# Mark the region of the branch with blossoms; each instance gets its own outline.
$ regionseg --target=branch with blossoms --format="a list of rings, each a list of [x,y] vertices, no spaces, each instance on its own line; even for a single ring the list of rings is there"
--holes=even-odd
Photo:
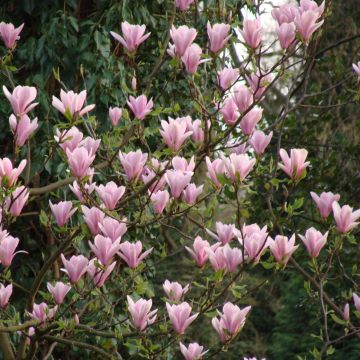
[[[262,266],[270,282],[274,273],[297,271],[305,280],[309,297],[316,298],[322,319],[319,328],[320,348],[311,354],[318,359],[339,343],[359,335],[360,300],[354,279],[345,303],[339,303],[342,294],[330,294],[333,273],[341,264],[340,255],[352,240],[352,231],[357,227],[360,211],[340,203],[340,194],[310,192],[324,232],[310,226],[298,226],[293,220],[302,216],[303,201],[296,195],[311,169],[307,149],[281,148],[287,117],[305,98],[322,26],[329,8],[310,0],[273,9],[271,14],[276,23],[276,36],[269,45],[266,41],[267,30],[260,20],[261,4],[254,7],[256,19],[245,18],[238,29],[230,9],[218,7],[218,16],[202,10],[200,5],[192,0],[176,0],[175,12],[167,15],[171,26],[164,32],[165,44],[154,68],[140,48],[154,35],[144,26],[121,22],[121,34],[112,30],[109,35],[115,43],[114,59],[128,66],[126,102],[108,108],[110,132],[97,124],[95,104],[88,103],[88,92],[61,89],[59,97],[52,95],[52,106],[57,113],[57,125],[52,134],[55,146],[49,142],[47,157],[40,169],[44,169],[50,158],[57,158],[62,179],[36,182],[33,174],[42,175],[42,170],[32,168],[31,158],[41,121],[29,115],[42,107],[36,100],[39,90],[31,86],[13,86],[8,63],[16,51],[24,24],[17,28],[12,24],[0,23],[0,36],[10,56],[2,58],[1,67],[10,81],[2,88],[12,110],[9,121],[14,143],[13,153],[0,158],[0,261],[1,265],[0,304],[0,348],[7,359],[48,358],[72,349],[85,350],[88,355],[114,359],[125,359],[138,356],[149,359],[169,358],[180,352],[185,360],[214,358],[236,345],[256,309],[249,295],[260,286],[249,287],[246,279]],[[26,209],[39,223],[40,267],[28,282],[18,284],[13,267],[18,258],[23,265],[33,252],[21,239],[27,236],[16,228]],[[182,113],[175,96],[169,95],[170,106],[161,103],[149,84],[166,68],[170,69],[169,83],[181,82],[182,97],[191,104],[191,113]],[[298,74],[288,86],[289,91],[278,117],[274,119],[267,114],[264,104],[271,104],[272,90],[294,73]],[[252,209],[249,203],[255,196],[263,202],[265,220],[248,223]],[[220,341],[198,344],[198,328],[216,335]],[[193,12],[205,20],[206,28],[190,26],[184,19]],[[230,48],[234,46],[245,53],[241,66],[234,68]],[[225,223],[214,219],[213,208],[226,209],[231,214]],[[147,84],[143,84],[133,71],[142,65],[148,70]],[[290,97],[303,85],[304,95],[295,104]],[[40,248],[41,233],[51,239],[49,248]],[[22,292],[26,293],[26,305],[13,300]],[[228,13],[233,23],[216,23]],[[280,54],[269,62],[267,58],[274,49]],[[175,268],[175,275],[163,269],[162,264]],[[271,152],[273,135],[277,137],[277,149]],[[306,251],[309,260],[304,260],[300,248]],[[360,76],[359,64],[354,64],[354,71]]]

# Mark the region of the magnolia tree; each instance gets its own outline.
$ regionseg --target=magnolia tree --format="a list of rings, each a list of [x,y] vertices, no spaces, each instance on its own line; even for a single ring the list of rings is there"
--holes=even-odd
[[[296,196],[311,169],[307,149],[282,145],[287,115],[302,102],[290,99],[295,87],[308,80],[308,62],[314,61],[314,54],[328,10],[327,4],[306,0],[270,9],[259,2],[249,2],[250,13],[238,24],[237,9],[227,8],[225,2],[214,12],[206,11],[201,1],[177,0],[172,12],[167,14],[168,28],[159,47],[157,63],[151,65],[141,47],[154,35],[143,25],[122,21],[121,28],[110,31],[116,61],[124,63],[126,71],[126,103],[113,104],[108,111],[108,119],[95,117],[97,104],[88,104],[86,90],[76,92],[67,88],[58,72],[54,75],[63,89],[51,97],[56,121],[41,170],[32,170],[32,151],[36,146],[41,120],[34,117],[40,106],[36,101],[39,96],[37,87],[15,85],[12,62],[20,45],[23,27],[1,22],[0,30],[4,54],[1,65],[9,78],[2,90],[8,101],[9,123],[14,145],[0,160],[0,260],[1,264],[0,305],[0,348],[4,359],[62,358],[71,351],[75,358],[218,359],[231,357],[248,359],[263,358],[262,352],[240,354],[237,347],[257,305],[250,296],[261,284],[251,284],[251,276],[261,267],[269,283],[276,272],[299,273],[304,277],[309,296],[314,299],[320,315],[318,322],[318,347],[309,350],[309,357],[320,359],[337,351],[337,346],[359,335],[360,296],[356,294],[356,270],[348,276],[353,284],[345,294],[329,295],[327,290],[332,287],[332,273],[339,270],[339,256],[353,245],[352,231],[358,224],[360,211],[342,202],[336,191],[310,192],[317,214],[299,225],[296,219],[302,215],[303,200]],[[12,265],[16,261],[25,267],[32,250],[22,244],[24,234],[17,224],[22,219],[39,218],[40,229],[51,241],[51,249],[44,249],[39,238],[37,246],[46,256],[38,258],[39,270],[29,274],[30,283],[18,283]],[[163,67],[169,67],[173,75],[165,81],[184,84],[181,95],[167,94],[171,106],[157,103],[152,84]],[[63,176],[47,184],[39,179],[43,168],[57,155]],[[264,116],[263,107],[270,103],[273,89],[281,93],[284,99],[280,113],[271,121]],[[265,10],[276,24],[275,35],[262,23],[261,16]],[[192,104],[191,113],[184,113],[177,102],[177,95]],[[263,214],[252,213],[251,201],[254,197],[263,203]],[[213,210],[217,206],[228,215],[221,221],[215,221]],[[145,81],[137,75],[139,66],[147,75]],[[206,18],[207,28],[200,27],[198,18]],[[47,206],[39,206],[39,198],[46,199]],[[353,69],[360,77],[359,62]]]

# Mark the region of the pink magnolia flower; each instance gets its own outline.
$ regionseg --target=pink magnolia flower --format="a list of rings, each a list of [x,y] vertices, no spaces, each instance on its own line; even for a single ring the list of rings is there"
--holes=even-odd
[[[109,110],[109,116],[111,124],[115,127],[119,122],[122,116],[122,109],[118,107],[113,107],[115,108],[110,107]]]
[[[91,259],[87,268],[87,272],[93,281],[94,285],[99,288],[103,286],[105,282],[108,278],[113,270],[116,264],[116,261],[108,265],[104,268],[105,267],[98,266],[96,265],[97,261],[97,259]]]
[[[270,238],[268,239],[270,250],[276,261],[282,265],[286,265],[291,256],[295,251],[298,247],[300,245],[295,245],[295,235],[293,235],[289,240],[287,236],[277,235],[274,240]]]
[[[95,190],[96,183],[85,183],[83,186],[83,191],[79,186],[77,181],[75,181],[74,180],[73,185],[69,185],[69,187],[71,190],[76,196],[81,203],[85,202],[85,200],[83,192],[89,195]]]
[[[230,25],[221,23],[219,24],[214,24],[212,27],[210,23],[208,20],[207,27],[207,33],[209,38],[210,44],[210,50],[215,53],[219,51],[223,48],[224,48],[226,44],[231,37],[229,34],[230,29]]]
[[[163,285],[163,289],[167,296],[170,301],[176,302],[180,301],[183,296],[188,292],[189,288],[189,284],[183,287],[177,282],[170,282],[169,280],[165,280],[164,284]]]
[[[31,121],[29,117],[25,114],[20,116],[19,122],[17,117],[13,114],[9,117],[9,124],[12,132],[15,136],[15,138],[17,146],[22,147],[25,143],[38,127],[38,120],[39,119],[35,118]]]
[[[126,218],[122,220],[122,222],[117,220],[110,217],[104,217],[102,221],[98,223],[99,229],[101,230],[102,234],[109,238],[114,242],[118,239],[121,239],[122,237],[126,232],[127,231]]]
[[[350,231],[360,223],[356,221],[360,218],[360,209],[353,211],[353,208],[348,205],[345,205],[341,207],[337,201],[334,201],[332,204],[333,213],[337,228],[340,233],[346,233]]]
[[[78,148],[83,138],[83,134],[75,125],[68,130],[65,130],[61,132],[57,129],[56,130],[56,136],[54,136],[55,141],[58,143],[62,150],[66,153],[67,149],[71,150],[69,151],[73,151],[77,148]]]
[[[239,117],[239,114],[238,109],[235,102],[234,101],[231,97],[227,97],[229,98],[226,98],[221,107],[220,112],[223,116],[224,120],[227,124],[232,125],[236,122]]]
[[[239,76],[239,70],[237,69],[229,68],[225,68],[220,71],[218,71],[217,75],[218,79],[218,83],[220,87],[223,91],[227,90],[230,87],[235,83]]]
[[[6,234],[6,236],[1,240],[0,245],[0,263],[5,267],[9,267],[11,264],[15,255],[21,252],[25,252],[26,251],[21,251],[15,252],[16,249],[19,243],[19,239],[15,238],[10,235]]]
[[[89,245],[91,249],[101,264],[104,266],[108,265],[111,261],[114,255],[119,251],[120,247],[120,239],[113,241],[109,238],[101,235],[96,235],[94,241],[94,243],[89,242]]]
[[[283,149],[280,149],[280,153],[279,154],[283,162],[278,165],[288,176],[294,180],[300,180],[304,175],[306,168],[310,163],[305,161],[308,154],[308,151],[305,149],[291,149],[289,158],[288,153]]]
[[[262,155],[272,139],[273,133],[272,131],[267,135],[263,132],[259,130],[256,130],[253,134],[250,140],[250,144],[251,144],[254,150],[257,155]]]
[[[185,66],[187,72],[192,75],[196,72],[199,65],[205,61],[201,60],[202,50],[197,44],[194,43],[190,45],[182,56],[181,59]]]
[[[273,9],[271,13],[273,18],[277,21],[280,26],[284,23],[292,23],[295,19],[298,14],[299,14],[299,7],[291,4],[285,4],[277,8]]]
[[[296,27],[294,23],[284,23],[282,24],[276,28],[277,35],[279,39],[280,44],[283,49],[288,49],[293,43],[295,39],[295,35]]]
[[[194,1],[195,0],[175,0],[176,6],[178,8],[182,11],[185,11],[189,9],[191,5]]]
[[[243,261],[242,251],[240,249],[236,248],[231,248],[229,244],[226,244],[225,246],[217,248],[216,252],[219,248],[222,251],[225,264],[225,269],[229,272],[235,272],[237,269],[240,263],[244,262]],[[210,260],[211,262],[211,258],[210,256]]]
[[[11,297],[13,289],[13,285],[11,284],[4,286],[4,285],[0,283],[0,307],[4,310],[7,306],[9,302],[10,297]]]
[[[157,192],[151,194],[150,199],[153,205],[155,213],[160,214],[163,212],[166,206],[169,201],[170,197],[169,192],[166,190],[160,191],[162,190],[158,190]]]
[[[79,147],[71,151],[68,149],[66,150],[66,154],[69,167],[71,171],[74,176],[80,179],[88,175],[89,170],[90,166],[95,159],[95,155],[91,154],[87,149],[83,147]]]
[[[108,182],[105,186],[101,185],[97,187],[95,187],[96,191],[103,202],[105,206],[108,210],[114,210],[118,202],[122,197],[125,192],[125,187],[123,186],[118,186],[112,181]]]
[[[247,86],[243,85],[238,85],[234,87],[232,98],[236,105],[238,109],[241,113],[245,112],[252,104],[253,102],[253,95],[249,88]]]
[[[236,229],[234,224],[223,224],[223,223],[219,221],[215,223],[216,229],[217,237],[216,235],[217,240],[223,244],[224,245],[228,243],[234,238]]]
[[[46,303],[43,302],[39,304],[34,303],[32,312],[28,314],[33,320],[37,320],[41,322],[45,322],[45,321],[50,319],[53,318],[57,310],[57,306],[53,307],[55,308],[50,309]]]
[[[240,127],[245,135],[250,136],[253,132],[258,122],[262,119],[263,109],[259,107],[255,107],[245,114],[240,122]]]
[[[189,131],[192,131],[192,140],[195,142],[203,142],[204,140],[204,135],[205,137],[204,131],[201,127],[202,122],[201,121],[200,119],[197,119],[193,121]]]
[[[210,245],[208,241],[204,240],[199,236],[197,236],[194,241],[193,244],[192,249],[186,246],[185,247],[185,248],[189,253],[191,256],[195,261],[197,266],[199,267],[203,267],[207,261],[208,259],[208,254],[207,249],[210,249]]]
[[[259,99],[264,93],[267,87],[271,82],[273,78],[273,75],[269,73],[270,74],[262,75],[259,71],[255,73],[253,73],[249,76],[246,75],[246,79],[251,88],[252,91],[256,99]]]
[[[79,145],[80,147],[84,147],[88,152],[91,156],[96,154],[97,151],[99,147],[101,141],[100,139],[96,140],[91,137],[87,137],[81,141]]]
[[[220,159],[215,159],[212,163],[209,157],[206,157],[207,172],[207,176],[210,178],[213,183],[217,188],[221,188],[222,186],[217,177],[219,175],[224,173],[225,171],[225,167],[224,162]]]
[[[100,228],[99,223],[103,222],[105,216],[104,212],[99,209],[95,207],[91,207],[90,209],[84,205],[80,207],[83,213],[83,218],[88,227],[93,236],[100,234]]]
[[[260,44],[262,39],[261,28],[261,24],[260,19],[244,19],[243,24],[243,30],[239,30],[244,40],[247,44],[249,46],[254,49],[258,48]]]
[[[186,186],[190,183],[193,173],[193,172],[177,170],[167,170],[165,175],[165,179],[170,188],[172,196],[176,199],[180,197],[182,193]]]
[[[169,121],[161,120],[162,131],[161,129],[159,134],[161,134],[165,143],[169,148],[175,152],[177,152],[183,144],[187,138],[192,135],[192,131],[187,131],[186,123],[177,119],[173,119],[169,117]]]
[[[11,49],[15,47],[16,41],[20,39],[19,33],[20,34],[24,26],[24,23],[22,24],[17,28],[11,23],[0,22],[0,37],[4,43],[6,47],[6,48]]]
[[[16,116],[21,116],[27,113],[37,106],[39,103],[33,103],[37,95],[37,91],[35,87],[23,86],[18,85],[11,94],[6,87],[7,86],[3,86],[3,91],[6,97],[10,103],[12,107],[13,111]]]
[[[214,271],[225,270],[226,268],[226,263],[224,255],[224,247],[222,246],[216,246],[205,249],[208,255],[209,259],[209,260]]]
[[[121,36],[115,32],[111,31],[110,33],[113,37],[116,40],[124,46],[130,53],[136,51],[139,45],[143,42],[149,37],[151,33],[144,34],[146,30],[146,25],[134,25],[130,24],[126,21],[121,23],[121,28],[123,36]]]
[[[200,185],[198,188],[195,183],[190,183],[185,189],[183,192],[183,199],[188,205],[192,205],[195,204],[200,194],[202,193],[204,185]]]
[[[175,156],[172,160],[172,162],[171,163],[174,169],[175,170],[179,170],[184,171],[193,172],[195,168],[195,159],[193,155],[189,161],[189,162],[184,158],[179,156]]]
[[[195,39],[197,35],[197,31],[193,28],[188,28],[187,26],[183,25],[178,28],[172,27],[170,31],[170,35],[173,42],[175,46],[175,54],[180,57],[182,57]]]
[[[61,253],[61,257],[64,268],[60,269],[68,275],[72,284],[77,283],[87,270],[87,267],[89,262],[87,258],[82,255],[78,255],[78,256],[73,255],[69,260],[66,260],[65,256]]]
[[[52,204],[49,200],[50,207],[57,224],[57,225],[61,227],[65,225],[73,214],[75,213],[77,209],[76,208],[72,209],[72,202],[70,201],[62,201],[56,204]]]
[[[19,186],[11,195],[11,196],[6,198],[5,203],[8,210],[13,216],[19,216],[22,211],[23,208],[27,202],[29,197],[29,190],[23,186]]]
[[[229,149],[230,153],[234,153],[238,155],[243,154],[245,154],[249,149],[248,142],[243,140],[241,140],[234,142],[230,140],[227,144],[227,149]]]
[[[353,299],[355,307],[357,311],[360,311],[360,296],[359,296],[355,293],[353,293]]]
[[[142,260],[152,252],[153,248],[151,248],[141,254],[143,246],[140,240],[135,243],[131,243],[127,241],[125,242],[120,244],[119,253],[118,253],[121,258],[125,261],[130,268],[135,269],[142,261]]]
[[[302,13],[306,11],[312,11],[316,13],[320,18],[323,13],[325,8],[325,1],[323,1],[319,6],[315,1],[311,0],[300,0],[300,3],[299,12]]]
[[[256,162],[255,158],[251,160],[247,154],[242,154],[238,155],[234,153],[231,153],[228,158],[223,157],[224,166],[225,166],[226,175],[230,180],[234,182],[239,180],[243,182],[253,168]]]
[[[243,244],[245,252],[249,259],[254,261],[256,264],[260,260],[261,256],[265,250],[269,245],[267,239],[268,237],[267,228],[265,225],[261,230],[257,224],[253,224],[257,227],[244,226],[243,227],[243,231],[244,239],[239,238],[239,242]]]
[[[181,352],[184,357],[185,360],[201,360],[203,355],[204,355],[209,351],[203,351],[204,347],[199,345],[198,343],[190,343],[187,348],[184,344],[183,345],[180,341],[180,348]]]
[[[87,94],[86,90],[81,91],[79,94],[72,91],[65,92],[65,91],[61,89],[60,94],[60,99],[54,96],[52,98],[52,104],[57,110],[63,114],[66,114],[68,111],[72,116],[76,115],[81,117],[95,108],[95,104],[88,105],[84,107],[84,104],[86,100]]]
[[[328,232],[327,232],[323,235],[321,232],[316,230],[316,229],[312,227],[306,230],[305,236],[299,234],[300,239],[301,239],[306,247],[307,251],[312,258],[314,258],[318,257],[321,250],[324,246],[325,245],[327,240]]]
[[[155,167],[153,166],[152,168],[148,167],[144,167],[142,174],[142,180],[144,184],[148,186],[148,188],[151,193],[155,193],[158,191],[163,189],[165,184],[165,178],[162,173],[160,177],[160,175],[163,171],[165,167],[162,163],[161,166]],[[157,161],[156,159],[152,159],[152,162]]]
[[[47,287],[49,291],[52,295],[55,301],[58,305],[62,304],[67,294],[71,289],[71,286],[62,282],[56,282],[55,286],[51,285],[52,284],[48,282],[47,285]]]
[[[177,334],[183,334],[190,325],[197,317],[200,313],[196,313],[190,317],[192,308],[186,301],[182,303],[177,305],[175,304],[171,305],[166,301],[166,306],[169,317],[174,329]]]
[[[140,149],[135,152],[132,151],[128,153],[124,153],[120,151],[118,156],[123,167],[128,180],[132,181],[130,180],[137,181],[143,170],[143,169],[148,157],[148,153],[142,153]]]
[[[251,309],[251,305],[241,309],[236,305],[229,302],[224,304],[222,313],[219,312],[220,318],[216,317],[212,318],[212,325],[219,335],[222,342],[225,343],[232,338],[238,334],[245,324],[246,318],[248,314]]]
[[[352,66],[354,70],[358,77],[360,77],[360,60],[357,64],[355,63],[352,64]]]
[[[319,19],[318,13],[310,10],[306,11],[305,11],[300,14],[295,18],[294,22],[299,33],[304,43],[308,43],[308,42],[313,34],[315,32],[321,27],[324,21],[325,20],[322,20],[318,22],[315,22]]]
[[[343,314],[343,318],[345,321],[349,321],[350,317],[350,308],[349,303],[346,303],[344,306]]]
[[[22,160],[17,168],[14,168],[10,159],[9,158],[5,158],[1,159],[0,157],[0,185],[5,186],[11,187],[17,182],[18,178],[26,166],[27,162],[26,160]]]
[[[157,309],[150,311],[152,306],[152,300],[146,300],[141,298],[135,302],[134,302],[130,296],[127,296],[128,307],[128,311],[130,312],[132,318],[132,322],[135,328],[142,332],[147,327],[155,322],[156,318]]]
[[[136,118],[140,120],[144,120],[147,115],[152,111],[153,107],[153,102],[152,98],[148,101],[146,96],[145,95],[141,95],[137,97],[130,96],[128,101],[127,102],[128,105],[131,110]]]

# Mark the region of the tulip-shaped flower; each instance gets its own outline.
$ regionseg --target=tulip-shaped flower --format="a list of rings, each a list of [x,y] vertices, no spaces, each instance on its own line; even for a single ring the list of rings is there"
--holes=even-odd
[[[108,182],[105,186],[101,185],[95,188],[99,196],[108,210],[112,210],[115,209],[116,205],[123,195],[125,191],[125,187],[123,186],[119,186],[119,187],[114,183],[116,182],[110,181],[112,182]]]
[[[253,95],[249,88],[247,86],[243,85],[239,85],[235,87],[234,88],[232,98],[236,105],[238,109],[242,114],[244,112],[252,105],[253,101]]]
[[[223,69],[217,73],[218,79],[218,84],[223,91],[225,91],[235,83],[239,76],[239,70],[237,69],[229,68],[225,68]]]
[[[205,61],[201,60],[202,50],[197,44],[193,43],[194,44],[190,45],[184,54],[181,58],[181,59],[185,66],[187,72],[191,75],[195,74],[199,65]]]
[[[73,151],[77,148],[78,148],[83,138],[83,134],[75,125],[68,130],[65,130],[61,132],[57,129],[56,130],[56,136],[54,136],[55,141],[58,143],[62,150],[66,153],[67,149],[71,150],[69,151]]]
[[[209,351],[203,351],[204,347],[199,345],[198,343],[190,343],[187,348],[184,344],[183,345],[180,341],[180,348],[181,352],[184,357],[185,360],[201,360],[203,355],[204,355]]]
[[[232,181],[235,182],[238,180],[243,181],[247,176],[253,168],[256,162],[256,159],[250,159],[247,154],[242,154],[238,155],[233,153],[227,158],[223,157],[224,164],[227,177]]]
[[[84,215],[83,218],[89,229],[92,234],[92,235],[96,235],[100,233],[100,229],[99,224],[103,221],[105,216],[104,212],[99,209],[95,207],[90,208],[90,209],[85,206],[81,206],[81,209]]]
[[[99,147],[101,141],[100,139],[96,140],[91,137],[87,137],[81,141],[79,145],[87,150],[90,155],[95,155]]]
[[[350,307],[349,303],[347,303],[344,305],[343,314],[343,318],[345,321],[349,321],[350,317]]]
[[[199,267],[203,267],[207,261],[208,259],[208,253],[207,249],[210,249],[210,245],[208,241],[204,240],[199,236],[197,236],[194,241],[193,244],[192,248],[185,246],[185,248],[189,253],[191,256],[195,261],[197,266]]]
[[[177,302],[187,293],[189,289],[189,285],[187,283],[187,285],[183,287],[177,282],[170,282],[169,280],[165,280],[164,284],[163,285],[163,289],[167,296],[170,301]]]
[[[20,39],[19,33],[20,34],[24,26],[24,23],[22,24],[17,28],[11,23],[0,22],[0,37],[8,49],[13,49],[16,43],[16,41]]]
[[[137,97],[130,96],[128,101],[127,102],[128,105],[131,110],[136,118],[140,120],[144,120],[147,115],[152,111],[153,107],[153,102],[152,98],[148,101],[146,96],[145,95],[141,95]]]
[[[311,163],[305,161],[308,154],[308,151],[305,149],[291,149],[289,158],[288,153],[283,149],[280,149],[280,153],[279,154],[283,162],[279,164],[279,167],[291,178],[296,181],[300,180],[304,176],[307,166]]]
[[[60,94],[60,99],[54,96],[52,98],[52,104],[57,110],[63,114],[67,114],[65,113],[68,112],[73,116],[82,116],[89,112],[95,108],[95,104],[88,105],[84,107],[84,104],[86,100],[87,94],[86,90],[81,91],[79,94],[72,91],[65,92],[65,91],[61,89]]]
[[[186,330],[190,325],[197,317],[200,313],[196,313],[190,317],[192,309],[190,305],[186,301],[178,305],[175,304],[171,305],[166,302],[166,306],[169,317],[174,329],[177,334],[184,334]]]
[[[211,162],[210,158],[206,157],[207,172],[207,176],[211,179],[212,183],[218,188],[221,188],[222,186],[218,179],[218,175],[222,175],[225,171],[225,167],[224,162],[220,159],[215,159],[215,160]]]
[[[122,36],[121,36],[115,32],[111,31],[110,33],[113,37],[116,40],[120,43],[131,53],[136,51],[139,45],[147,39],[150,35],[150,33],[145,34],[146,29],[146,25],[134,25],[130,24],[126,21],[121,24]]]
[[[250,140],[250,143],[254,150],[257,155],[262,155],[272,139],[273,133],[272,131],[267,135],[263,132],[259,130],[256,130],[253,134]]]
[[[215,227],[216,225],[217,240],[223,244],[224,245],[228,243],[234,238],[235,232],[236,229],[234,224],[224,224],[221,222],[216,222]]]
[[[53,307],[55,308],[50,309],[46,303],[43,302],[39,304],[34,303],[32,312],[28,314],[33,320],[37,320],[41,322],[44,322],[54,317],[55,314],[57,309],[57,306]]]
[[[180,57],[182,57],[195,39],[197,35],[197,31],[193,28],[188,28],[187,26],[183,25],[178,28],[172,27],[170,31],[170,35],[173,42],[175,46],[175,54]]]
[[[175,152],[177,152],[183,144],[186,139],[192,135],[192,131],[187,131],[187,125],[184,121],[179,121],[179,119],[175,119],[169,118],[168,122],[164,120],[161,120],[162,131],[161,129],[159,134],[161,134],[165,143],[169,148]]]
[[[86,183],[84,184],[82,190],[78,184],[79,183],[75,180],[72,185],[69,185],[69,187],[81,203],[84,203],[86,199],[85,200],[84,193],[85,193],[89,195],[95,190],[96,183]]]
[[[192,140],[195,142],[203,142],[204,140],[205,135],[204,131],[201,126],[202,123],[200,119],[197,119],[193,121],[192,125],[189,129],[189,131],[192,131]]]
[[[353,69],[358,77],[360,77],[360,60],[357,64],[355,63],[352,64]]]
[[[151,311],[152,305],[152,300],[146,300],[141,298],[135,302],[134,302],[130,296],[127,296],[128,308],[129,313],[130,311],[133,326],[140,331],[144,331],[147,327],[155,322],[156,318],[157,309]]]
[[[318,14],[316,15],[320,18],[324,11],[325,7],[325,1],[324,1],[319,5],[313,0],[300,0],[300,3],[299,12],[302,13],[305,11],[313,11]]]
[[[300,16],[300,14],[295,18],[294,22],[301,37],[304,43],[308,43],[310,39],[314,32],[316,32],[322,25],[324,21],[325,20],[322,20],[318,22],[317,21],[319,17],[317,13],[313,11],[309,10],[310,11],[304,11]]]
[[[249,259],[254,261],[256,263],[259,261],[261,256],[265,250],[269,245],[267,240],[268,234],[266,231],[266,227],[262,228],[264,229],[254,231],[244,236],[244,240],[239,239],[240,243],[242,242],[245,250],[245,252]],[[244,235],[244,230],[243,233]]]
[[[62,304],[67,294],[71,289],[71,286],[62,282],[56,282],[55,286],[51,285],[51,283],[47,283],[47,287],[49,291],[52,295],[55,301],[58,305]]]
[[[183,192],[183,200],[189,205],[194,205],[196,202],[200,194],[202,193],[204,185],[200,185],[198,188],[195,183],[190,183],[185,189]]]
[[[270,250],[276,261],[280,264],[285,266],[289,260],[291,256],[295,251],[298,247],[300,245],[295,245],[295,233],[289,240],[287,236],[277,235],[274,240],[270,238],[268,239]]]
[[[89,242],[89,245],[91,249],[101,264],[104,266],[108,265],[111,261],[114,255],[119,251],[120,247],[120,239],[118,239],[113,242],[110,238],[102,236],[103,235],[97,235],[94,240],[94,243]]]
[[[77,209],[76,208],[72,209],[72,202],[70,201],[62,201],[56,204],[52,204],[49,200],[50,207],[57,224],[57,225],[61,227],[65,225],[73,214],[75,213]]]
[[[327,232],[323,235],[321,232],[316,230],[316,229],[312,227],[306,230],[305,236],[299,234],[300,239],[301,239],[306,247],[307,251],[311,258],[315,258],[318,257],[321,250],[324,246],[325,245],[327,240],[328,232]]]
[[[353,208],[348,205],[345,205],[341,207],[337,201],[335,201],[332,205],[333,213],[335,221],[337,226],[337,230],[341,233],[346,233],[350,231],[354,228],[360,223],[356,221],[360,218],[360,209],[353,211]]]
[[[38,103],[33,103],[37,95],[37,91],[35,87],[22,86],[18,85],[11,94],[6,87],[7,86],[3,86],[3,91],[5,95],[9,101],[12,107],[13,111],[16,116],[21,116],[27,113],[37,106]]]
[[[143,246],[140,240],[135,243],[131,243],[127,241],[125,242],[120,244],[119,255],[126,263],[130,268],[134,269],[139,266],[139,265],[145,257],[146,257],[152,252],[153,248],[152,248],[142,253],[141,254]]]
[[[116,264],[116,261],[108,265],[104,268],[96,265],[97,259],[93,259],[89,261],[89,264],[87,268],[87,272],[93,281],[94,285],[99,288],[103,286],[105,282],[108,278],[113,270]]]
[[[19,122],[18,120],[14,114],[12,114],[9,118],[9,122],[12,133],[15,135],[15,138],[17,146],[22,147],[25,143],[38,127],[38,120],[39,119],[35,118],[31,121],[29,117],[25,114],[21,116]]]
[[[226,263],[224,255],[224,248],[223,246],[219,246],[215,247],[213,246],[205,250],[209,253],[208,254],[210,263],[214,271],[225,270],[226,270]]]
[[[20,186],[12,193],[10,197],[7,197],[5,201],[8,211],[14,216],[19,216],[22,211],[23,208],[27,202],[29,195],[29,190],[23,186]]]
[[[183,191],[190,182],[193,174],[193,172],[177,170],[167,170],[165,176],[166,181],[170,188],[172,196],[176,199],[180,197]]]
[[[184,171],[193,172],[195,168],[195,160],[193,155],[189,161],[188,161],[184,158],[179,156],[175,156],[172,160],[172,162],[171,163],[174,169],[175,170],[179,170]]]
[[[279,39],[280,44],[283,49],[288,49],[293,43],[295,39],[295,35],[296,27],[294,23],[284,23],[282,24],[276,28],[277,35]]]
[[[109,116],[111,124],[115,127],[119,122],[122,116],[122,109],[118,107],[113,107],[115,108],[110,107],[109,110]]]
[[[13,289],[13,285],[11,284],[4,286],[4,285],[0,283],[0,307],[1,309],[5,309],[7,306],[9,302],[10,297],[12,294]]]
[[[0,263],[5,267],[9,267],[11,264],[15,255],[21,252],[25,252],[26,251],[21,251],[15,252],[16,249],[19,243],[19,239],[6,234],[6,236],[1,240],[0,245]]]
[[[225,122],[229,125],[233,125],[237,120],[239,118],[239,114],[238,109],[235,102],[234,101],[231,97],[227,97],[229,98],[226,98],[221,107],[220,112],[221,113],[223,117]]]
[[[74,176],[80,179],[88,175],[90,166],[95,159],[95,155],[90,154],[88,150],[83,147],[79,147],[71,151],[67,148],[66,152],[68,164],[71,171]]]
[[[114,242],[118,239],[121,239],[124,234],[125,234],[127,230],[126,219],[123,219],[123,222],[117,220],[110,217],[106,217],[99,223],[98,224],[100,230],[101,230],[102,234],[109,238]]]
[[[17,182],[18,178],[24,169],[27,163],[27,161],[26,160],[22,160],[17,168],[14,168],[11,161],[7,158],[2,158],[4,159],[0,159],[0,185],[5,186],[11,187]]]
[[[285,4],[277,8],[273,9],[271,13],[273,18],[278,22],[278,25],[282,25],[284,23],[292,23],[295,19],[296,17],[299,13],[299,9],[297,5],[289,4]]]
[[[119,152],[119,158],[121,163],[123,167],[128,180],[131,181],[131,180],[136,181],[142,173],[143,169],[148,157],[148,153],[142,153],[140,149],[135,152],[132,151],[128,153]]]
[[[224,304],[222,313],[219,312],[220,318],[216,317],[212,318],[212,325],[219,335],[222,342],[225,343],[232,338],[238,334],[245,324],[246,318],[248,314],[251,309],[251,305],[241,309],[236,305],[229,302]]]
[[[231,37],[231,35],[229,35],[230,25],[221,23],[219,24],[214,24],[212,27],[209,21],[207,24],[207,33],[209,38],[210,44],[210,50],[215,53],[216,53],[225,47],[226,44]]]
[[[65,257],[62,253],[61,256],[62,262],[64,266],[64,269],[60,269],[68,275],[72,284],[77,283],[87,270],[87,267],[89,262],[87,258],[82,255],[78,255],[78,256],[73,255],[68,261]]]
[[[254,49],[258,48],[260,44],[262,39],[261,28],[261,23],[259,19],[244,19],[243,24],[243,28],[240,32],[243,38],[247,45],[253,49]]]
[[[243,262],[242,252],[240,249],[236,248],[231,248],[228,243],[225,246],[221,248],[219,247],[223,254],[223,257],[225,265],[225,269],[229,272],[234,272],[238,269],[239,264]]]
[[[194,1],[195,0],[175,0],[176,6],[178,8],[182,11],[185,11],[189,9],[191,5]]]
[[[257,124],[261,119],[262,117],[263,109],[259,107],[254,107],[247,113],[244,116],[240,122],[240,127],[244,134],[244,135],[249,136],[252,134]]]
[[[150,199],[152,203],[154,210],[156,214],[162,214],[166,206],[169,201],[170,197],[169,192],[166,190],[158,190],[156,193],[152,193]]]
[[[355,293],[353,293],[353,299],[355,307],[357,311],[360,311],[360,296],[359,296]]]

